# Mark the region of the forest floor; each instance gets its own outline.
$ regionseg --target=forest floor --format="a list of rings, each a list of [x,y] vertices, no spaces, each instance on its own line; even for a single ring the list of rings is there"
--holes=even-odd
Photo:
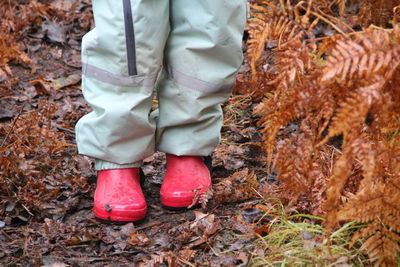
[[[14,183],[13,179],[24,179],[26,187],[15,186],[16,193],[6,189],[0,190],[0,266],[122,266],[136,264],[147,266],[181,265],[190,266],[246,266],[253,258],[264,255],[263,249],[254,247],[253,243],[262,231],[259,224],[252,222],[262,214],[255,206],[264,201],[257,193],[239,197],[240,192],[221,192],[216,192],[216,199],[208,201],[207,206],[180,211],[170,211],[163,208],[159,200],[159,192],[165,168],[165,154],[157,153],[144,161],[143,171],[146,177],[144,188],[149,207],[147,218],[139,224],[113,225],[97,222],[92,213],[92,202],[96,179],[92,160],[83,156],[78,156],[75,144],[74,126],[79,118],[91,111],[82,96],[80,84],[81,67],[80,58],[80,40],[87,29],[78,25],[87,25],[90,18],[90,4],[85,1],[79,1],[79,14],[74,14],[74,20],[64,21],[50,21],[32,24],[26,30],[19,41],[36,67],[35,71],[22,64],[11,62],[12,77],[2,77],[0,81],[4,85],[7,79],[14,79],[9,87],[3,85],[0,97],[0,127],[11,129],[7,135],[0,135],[0,143],[11,148],[20,135],[29,138],[31,128],[24,128],[23,124],[35,119],[29,114],[40,114],[36,123],[41,130],[46,129],[68,144],[53,155],[43,155],[46,144],[38,137],[35,147],[39,153],[28,156],[19,155],[16,165],[20,171],[14,171],[15,177],[1,177]],[[222,185],[232,173],[243,177],[234,177],[238,183],[251,173],[255,173],[259,181],[271,182],[275,179],[265,173],[265,157],[258,144],[260,137],[251,114],[253,105],[249,96],[235,96],[224,105],[226,119],[222,134],[222,142],[213,154],[213,183]],[[47,116],[50,122],[44,120],[43,106],[54,107],[58,110]],[[39,162],[46,157],[50,157],[54,163]],[[244,201],[234,202],[239,199],[248,199]],[[41,190],[38,183],[44,186]],[[232,200],[229,195],[235,195]]]

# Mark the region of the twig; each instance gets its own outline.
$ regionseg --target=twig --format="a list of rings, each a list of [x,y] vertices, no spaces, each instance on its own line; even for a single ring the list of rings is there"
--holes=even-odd
[[[325,13],[320,10],[319,11],[319,12],[328,19],[332,19],[330,20],[335,21],[338,23],[342,23],[340,24],[345,27],[349,30],[354,33],[355,32],[353,28],[343,21],[338,19],[338,18],[335,17]]]
[[[178,257],[177,260],[182,263],[192,267],[196,267],[197,266],[184,259]]]
[[[262,199],[264,199],[264,196],[260,195],[262,194],[260,193],[253,187],[250,188],[253,189],[258,196]]]
[[[12,131],[13,131],[17,121],[18,121],[19,118],[22,113],[23,109],[24,109],[24,105],[22,105],[17,116],[14,121],[10,129],[5,137],[2,142],[0,146],[0,148],[3,148],[5,143]]]
[[[20,203],[22,206],[29,214],[30,215],[33,217],[34,217],[34,214],[22,203]]]
[[[14,195],[17,200],[17,202],[19,202],[23,208],[27,211],[30,216],[34,217],[34,214],[23,204],[21,200],[15,192],[14,191]]]
[[[323,21],[329,25],[333,28],[339,33],[344,36],[346,36],[346,34],[337,26],[331,21],[324,16],[320,14],[317,12],[310,10],[310,13],[319,19]],[[302,6],[300,6],[303,10],[307,11],[309,10]]]
[[[157,226],[163,224],[163,222],[159,221],[157,222],[149,223],[140,227],[133,229],[137,231],[143,230],[147,228],[154,227],[152,226]]]
[[[205,241],[206,243],[212,251],[216,256],[220,256],[220,252],[219,254],[211,245],[208,241],[208,240]]]
[[[3,230],[1,230],[1,232],[3,235],[5,237],[10,241],[14,240]]]
[[[60,131],[62,131],[67,132],[73,135],[75,135],[75,132],[72,130],[65,128],[57,126],[54,126]]]

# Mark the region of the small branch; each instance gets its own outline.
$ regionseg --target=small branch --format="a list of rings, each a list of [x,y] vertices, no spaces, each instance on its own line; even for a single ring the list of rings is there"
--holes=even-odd
[[[7,140],[12,131],[13,131],[16,124],[16,123],[20,117],[21,113],[22,114],[24,107],[23,105],[22,105],[19,111],[17,116],[14,121],[10,129],[5,137],[2,142],[0,146],[0,148],[3,148],[5,143],[6,143]]]
[[[57,126],[54,126],[60,131],[62,131],[67,132],[73,135],[75,135],[75,132],[72,130],[65,128]]]

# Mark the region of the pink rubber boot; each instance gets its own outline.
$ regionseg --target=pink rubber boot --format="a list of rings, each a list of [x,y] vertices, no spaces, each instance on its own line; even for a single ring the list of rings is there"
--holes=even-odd
[[[211,177],[210,172],[204,161],[204,157],[196,156],[178,156],[167,154],[167,168],[164,180],[162,185],[160,194],[161,196],[161,201],[164,206],[176,208],[187,207],[193,204],[194,197],[198,194],[201,194],[207,191],[211,186]]]
[[[94,197],[94,216],[100,219],[117,222],[139,221],[145,217],[147,208],[146,202],[141,188],[139,170],[138,168],[128,168],[126,169],[119,169],[103,170],[98,172],[98,177],[97,186]]]

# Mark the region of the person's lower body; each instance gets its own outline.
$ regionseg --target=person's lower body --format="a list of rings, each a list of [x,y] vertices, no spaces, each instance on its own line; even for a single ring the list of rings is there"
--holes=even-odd
[[[161,199],[164,205],[174,207],[184,207],[190,205],[196,190],[204,191],[211,186],[209,175],[206,174],[202,158],[209,155],[218,144],[223,118],[220,104],[227,99],[242,61],[241,43],[246,15],[246,0],[240,0],[173,0],[169,1],[147,0],[94,0],[93,5],[96,27],[84,37],[82,45],[83,77],[83,94],[93,111],[79,120],[76,130],[79,153],[96,158],[96,168],[99,172],[98,187],[95,194],[95,216],[114,221],[135,221],[145,216],[146,205],[138,181],[138,170],[142,160],[156,151],[167,152],[167,173],[161,189]],[[151,109],[155,88],[157,92],[159,109],[151,113]],[[127,190],[117,189],[125,187],[117,183],[131,183]],[[115,192],[105,194],[107,187]]]

